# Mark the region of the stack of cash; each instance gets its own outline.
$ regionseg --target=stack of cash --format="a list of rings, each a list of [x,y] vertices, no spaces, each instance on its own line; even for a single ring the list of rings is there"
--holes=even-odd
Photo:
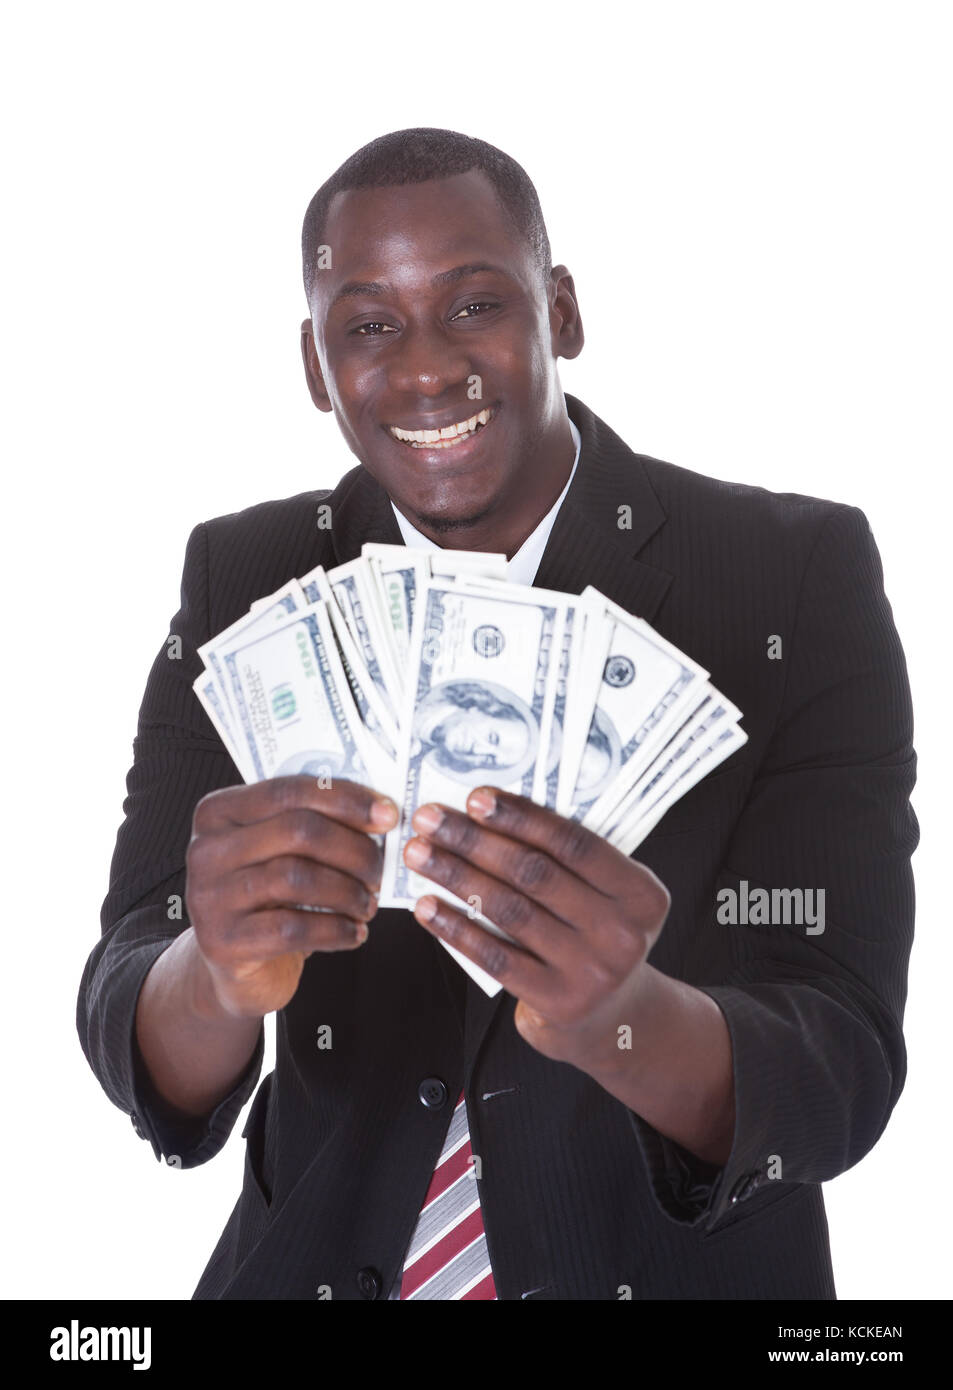
[[[193,688],[246,783],[287,774],[308,774],[331,786],[335,777],[361,782],[392,796],[402,811],[399,825],[385,836],[380,906],[410,908],[423,893],[434,891],[496,931],[483,915],[404,865],[402,850],[414,833],[410,820],[418,806],[432,801],[462,810],[473,787],[489,784],[532,799],[591,829],[630,856],[676,800],[744,743],[740,711],[708,682],[706,671],[641,621],[589,586],[579,596],[508,582],[505,555],[365,543],[360,558],[327,571],[320,567],[254,603],[249,613],[199,649],[206,669]],[[452,951],[473,975],[478,970]]]

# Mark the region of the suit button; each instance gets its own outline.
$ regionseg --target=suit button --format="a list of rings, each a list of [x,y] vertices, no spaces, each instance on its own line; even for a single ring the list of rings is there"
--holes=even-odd
[[[749,1198],[760,1184],[760,1178],[758,1174],[747,1174],[737,1181],[729,1197],[732,1205]]]
[[[418,1085],[418,1098],[425,1107],[432,1109],[441,1108],[447,1101],[448,1093],[446,1085],[439,1077],[427,1077]]]
[[[365,1267],[357,1272],[357,1286],[362,1297],[367,1300],[374,1300],[379,1296],[382,1285],[381,1277],[378,1271],[372,1267]]]

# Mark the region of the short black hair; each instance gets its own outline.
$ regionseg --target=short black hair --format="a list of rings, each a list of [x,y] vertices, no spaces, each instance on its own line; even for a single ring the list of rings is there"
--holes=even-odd
[[[350,156],[314,194],[306,212],[302,230],[302,253],[304,288],[310,306],[317,249],[323,245],[328,209],[335,194],[345,190],[414,184],[480,169],[493,185],[499,203],[518,231],[530,243],[544,286],[548,281],[551,268],[551,248],[537,192],[525,170],[508,154],[478,138],[439,128],[409,128],[378,137]]]

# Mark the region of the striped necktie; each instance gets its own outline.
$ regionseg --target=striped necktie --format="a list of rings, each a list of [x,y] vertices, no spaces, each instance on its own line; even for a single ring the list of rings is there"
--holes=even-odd
[[[472,1156],[464,1093],[460,1091],[443,1148],[432,1176],[404,1263],[400,1299],[441,1300],[496,1300],[497,1296],[489,1259],[476,1180],[470,1160]]]

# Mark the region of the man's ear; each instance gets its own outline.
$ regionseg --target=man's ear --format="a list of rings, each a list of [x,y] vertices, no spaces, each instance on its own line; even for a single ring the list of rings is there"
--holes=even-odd
[[[314,405],[321,411],[331,412],[333,408],[324,383],[322,371],[318,359],[314,341],[312,320],[308,318],[301,323],[301,348],[308,388]]]
[[[550,319],[552,334],[552,348],[554,357],[573,359],[580,354],[584,345],[584,333],[573,280],[564,264],[552,267],[550,283]]]

